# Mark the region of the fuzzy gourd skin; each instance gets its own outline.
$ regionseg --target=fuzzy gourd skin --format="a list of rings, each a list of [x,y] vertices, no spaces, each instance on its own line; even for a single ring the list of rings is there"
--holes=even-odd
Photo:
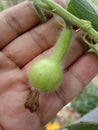
[[[62,80],[62,68],[61,64],[59,64],[50,59],[43,59],[38,61],[32,65],[30,70],[29,77],[30,82],[33,87],[42,92],[52,92],[56,90],[59,86]]]
[[[56,44],[55,49],[51,56],[49,57],[51,58],[46,58],[38,61],[33,64],[30,70],[29,76],[29,80],[32,86],[36,88],[38,90],[45,93],[52,92],[56,90],[58,87],[59,89],[60,84],[62,80],[63,75],[62,66],[61,64],[65,54],[67,51],[69,47],[71,39],[71,35],[72,35],[70,23],[66,22],[66,29],[65,26]]]

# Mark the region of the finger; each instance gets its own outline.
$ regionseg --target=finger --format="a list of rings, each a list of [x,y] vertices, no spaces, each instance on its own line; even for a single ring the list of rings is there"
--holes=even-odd
[[[60,5],[64,8],[66,8],[66,1],[64,0],[52,0],[54,1]]]
[[[83,56],[67,70],[66,71],[64,74],[63,83],[62,81],[62,86],[57,92],[49,94],[42,94],[40,97],[40,107],[38,111],[38,114],[40,118],[43,125],[45,125],[58,111],[62,108],[64,104],[66,104],[70,101],[78,94],[79,94],[84,87],[85,86],[89,83],[91,79],[95,76],[98,71],[98,57],[96,55],[89,53]]]
[[[0,48],[2,48],[14,39],[21,34],[25,32],[31,28],[38,24],[39,20],[39,19],[35,11],[33,6],[32,6],[31,2],[27,1],[25,2],[24,2],[20,4],[6,10],[0,13]],[[60,3],[59,0],[56,0],[54,1],[60,4],[64,7],[65,3],[64,0],[60,0],[62,1]]]
[[[44,51],[48,49],[53,46],[57,39],[60,33],[61,27],[55,20],[54,18],[49,21],[48,22],[36,27],[30,31],[22,35],[18,38],[9,44],[2,50],[4,54],[17,64],[20,68],[21,67],[28,63],[31,60]]]
[[[11,60],[10,60],[1,52],[0,53],[0,73],[5,72],[9,71],[7,70],[11,70],[17,67],[16,66]]]
[[[27,1],[25,2],[24,2],[20,4],[6,10],[0,13],[0,48],[4,47],[6,45],[11,41],[21,34],[25,32],[36,25],[39,21],[39,19],[31,3],[32,2]]]

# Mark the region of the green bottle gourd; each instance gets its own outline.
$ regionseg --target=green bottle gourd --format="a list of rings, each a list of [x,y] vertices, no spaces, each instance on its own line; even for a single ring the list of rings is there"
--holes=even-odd
[[[45,58],[38,61],[33,64],[30,69],[29,76],[29,80],[31,85],[36,89],[42,92],[48,93],[46,92],[52,92],[54,91],[59,87],[62,80],[63,73],[62,68],[62,62],[63,58],[69,47],[69,45],[71,37],[71,28],[69,23],[67,23],[66,26],[63,31],[57,42],[55,47],[55,51],[53,53],[50,57],[51,58]]]

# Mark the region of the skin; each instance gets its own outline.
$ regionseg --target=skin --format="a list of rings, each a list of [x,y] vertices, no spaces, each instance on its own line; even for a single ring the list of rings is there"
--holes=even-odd
[[[28,82],[28,72],[30,67],[32,63],[41,58],[49,55],[53,49],[53,45],[54,45],[61,31],[61,27],[53,18],[43,25],[39,25],[39,20],[30,2],[25,2],[16,6],[4,11],[0,13],[0,130],[41,130],[42,126],[43,126],[66,104],[73,99],[76,95],[80,93],[84,87],[88,84],[98,71],[98,58],[95,54],[91,53],[85,53],[87,48],[81,39],[78,38],[76,34],[73,37],[72,43],[69,52],[64,60],[63,65],[64,74],[62,83],[60,89],[53,93],[47,94],[40,94],[40,106],[36,113],[31,113],[26,109],[24,107],[24,103],[27,97],[30,92],[30,86]],[[58,4],[65,5],[63,0]]]

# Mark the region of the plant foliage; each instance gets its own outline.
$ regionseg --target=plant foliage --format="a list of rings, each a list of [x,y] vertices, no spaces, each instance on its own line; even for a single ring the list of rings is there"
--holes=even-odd
[[[90,83],[83,91],[83,92],[78,95],[71,103],[71,106],[78,112],[82,115],[86,114],[88,112],[97,106],[98,106],[98,87],[96,87],[96,85],[92,83]]]

